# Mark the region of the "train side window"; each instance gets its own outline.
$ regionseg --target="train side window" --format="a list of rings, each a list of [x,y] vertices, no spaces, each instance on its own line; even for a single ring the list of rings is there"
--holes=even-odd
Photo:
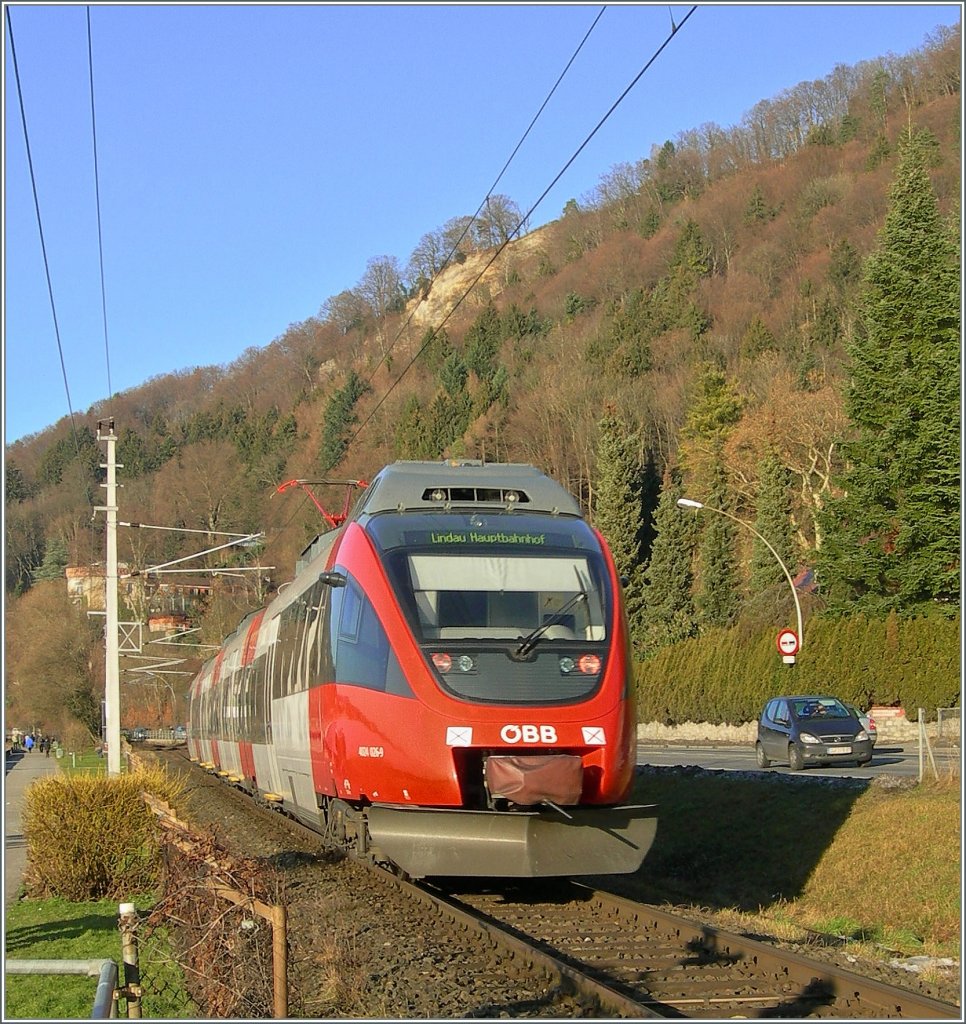
[[[362,599],[358,585],[351,579],[345,589],[345,596],[343,601],[339,625],[339,638],[353,642],[358,640],[360,623],[362,611]]]
[[[321,582],[316,582],[310,589],[306,591],[300,600],[303,606],[300,615],[301,626],[296,656],[298,664],[297,671],[299,690],[307,690],[316,679],[313,671],[314,653],[322,621],[322,604],[325,587]]]
[[[349,577],[346,587],[342,588],[341,610],[338,628],[332,639],[334,654],[334,678],[341,683],[350,683],[403,696],[412,696],[411,690],[375,609],[356,581]],[[334,592],[330,599],[335,605],[336,597]]]

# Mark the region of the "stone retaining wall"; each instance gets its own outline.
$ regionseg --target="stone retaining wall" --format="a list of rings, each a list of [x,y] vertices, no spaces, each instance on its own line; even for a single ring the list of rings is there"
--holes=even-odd
[[[718,744],[754,744],[757,734],[757,722],[740,725],[730,725],[707,723],[686,723],[675,726],[667,726],[661,723],[652,722],[638,724],[638,740],[650,742],[679,743],[684,742]],[[878,743],[915,743],[918,739],[918,723],[901,718],[884,717],[876,720]],[[926,729],[930,739],[936,736],[936,723],[927,723]]]

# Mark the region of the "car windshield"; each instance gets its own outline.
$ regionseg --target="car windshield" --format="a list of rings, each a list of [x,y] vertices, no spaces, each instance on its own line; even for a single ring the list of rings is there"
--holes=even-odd
[[[847,719],[851,717],[850,712],[841,702],[834,698],[800,698],[792,701],[796,717],[800,719]]]

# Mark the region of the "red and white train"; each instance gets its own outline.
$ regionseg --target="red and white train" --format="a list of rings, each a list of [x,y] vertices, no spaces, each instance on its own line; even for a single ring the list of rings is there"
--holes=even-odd
[[[247,616],[195,678],[190,689],[188,745],[192,760],[319,830],[329,844],[416,876],[552,876],[635,872],[655,837],[655,807],[626,805],[636,762],[636,725],[626,616],[613,559],[601,535],[587,524],[571,494],[532,466],[509,464],[397,462],[379,472],[342,525],[320,536],[304,551],[295,576],[265,608]]]

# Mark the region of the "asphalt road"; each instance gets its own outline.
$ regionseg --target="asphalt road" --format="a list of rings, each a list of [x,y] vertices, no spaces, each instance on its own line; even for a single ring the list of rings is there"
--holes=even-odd
[[[638,748],[637,763],[659,766],[696,766],[713,770],[753,771],[764,773],[791,773],[787,765],[777,764],[767,769],[759,769],[756,763],[754,749],[750,744],[728,745],[670,745],[640,742]],[[796,774],[807,777],[848,777],[870,779],[883,775],[917,778],[919,774],[919,753],[917,744],[902,745],[883,743],[875,746],[871,763],[861,768],[852,763],[834,767],[810,767]],[[959,765],[959,757],[938,750],[935,754],[937,770],[941,773]],[[931,777],[933,771],[927,755],[924,759],[924,777]]]

